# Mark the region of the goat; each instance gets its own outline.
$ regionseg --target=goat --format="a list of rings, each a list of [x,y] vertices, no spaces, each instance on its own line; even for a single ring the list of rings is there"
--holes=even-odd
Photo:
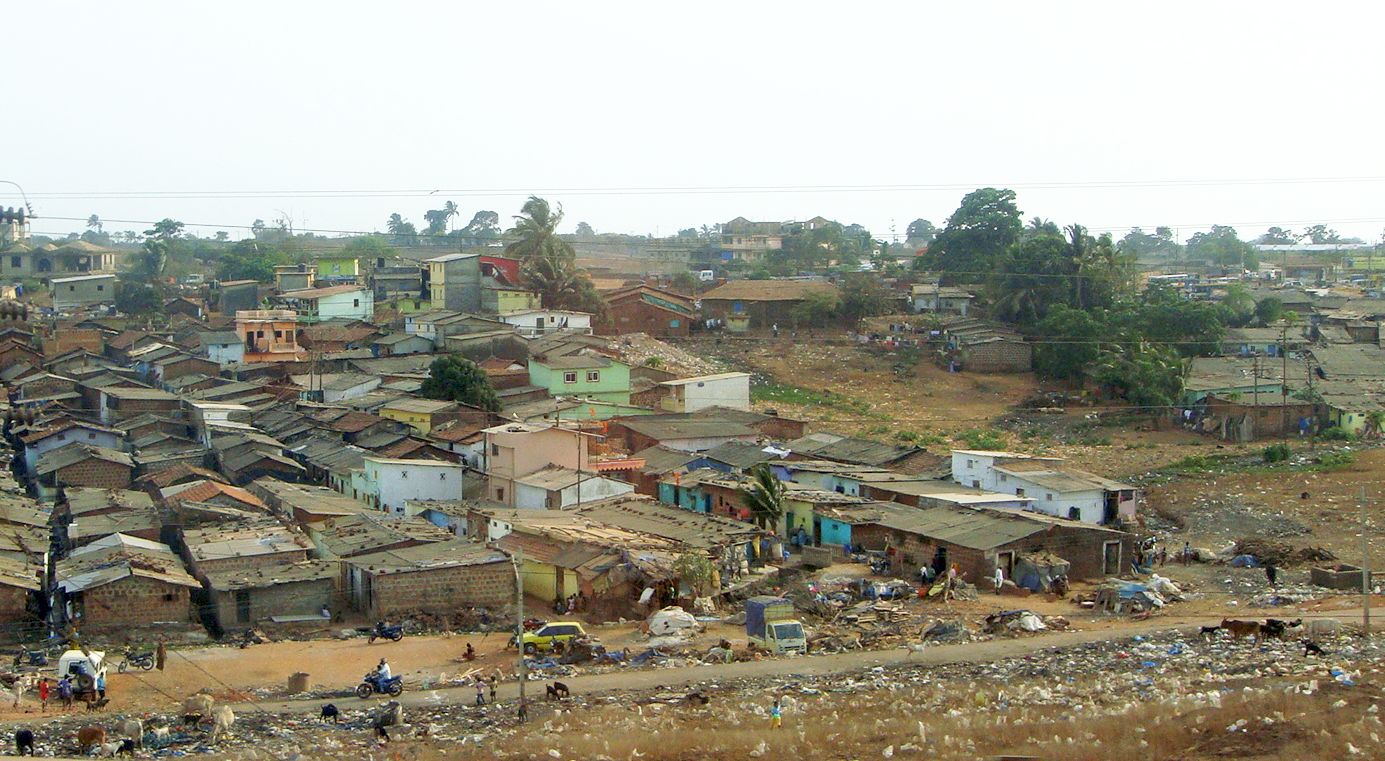
[[[203,694],[196,694],[185,699],[183,703],[184,714],[198,714],[205,717],[211,715],[215,704],[215,700],[212,696]]]
[[[137,748],[143,749],[144,726],[142,721],[138,719],[127,719],[116,724],[116,737],[129,738],[133,740]]]
[[[1219,626],[1200,626],[1200,633],[1202,637],[1207,638],[1215,637],[1222,628]]]
[[[30,730],[26,728],[16,731],[14,737],[16,748],[16,755],[26,755],[35,756],[34,743],[34,733]]]
[[[203,721],[205,715],[198,713],[186,713],[182,715],[182,723],[185,728],[195,727]]]
[[[1265,623],[1261,625],[1261,633],[1262,637],[1279,639],[1288,629],[1297,627],[1302,624],[1302,619],[1296,619],[1293,621],[1286,621],[1278,619],[1267,619]]]
[[[1307,633],[1312,639],[1317,640],[1325,637],[1334,636],[1340,634],[1342,625],[1339,620],[1328,618],[1310,621],[1307,625]]]
[[[378,738],[388,741],[390,739],[387,727],[402,725],[404,716],[402,705],[397,701],[391,700],[379,709],[375,714],[372,720],[372,725]]]
[[[1233,639],[1238,639],[1244,637],[1251,637],[1258,642],[1261,632],[1261,624],[1257,621],[1244,621],[1228,619],[1223,619],[1220,626],[1232,634]]]
[[[555,681],[554,684],[546,687],[546,693],[548,698],[559,699],[571,697],[571,691],[565,683]]]
[[[213,723],[209,738],[209,743],[215,743],[223,733],[229,733],[235,719],[235,715],[229,706],[217,706],[212,713]]]
[[[119,741],[114,741],[110,742],[102,743],[97,746],[97,751],[96,756],[109,758],[114,757],[121,747],[122,743]]]
[[[322,705],[320,712],[320,718],[324,721],[329,719],[336,723],[340,723],[340,713],[338,708],[333,704],[328,704]]]
[[[167,744],[170,738],[171,732],[171,727],[160,727],[149,730],[154,739],[155,745],[160,746]]]
[[[129,738],[125,738],[120,741],[119,749],[116,751],[116,755],[125,755],[123,756],[133,757],[136,747],[136,741]]]
[[[86,701],[86,709],[88,713],[102,711],[109,704],[109,698],[105,697],[101,697],[95,700],[90,700]]]
[[[1310,639],[1305,639],[1300,641],[1304,648],[1304,658],[1309,655],[1326,656],[1327,654],[1325,650],[1317,643]]]
[[[102,744],[106,741],[106,732],[103,727],[95,726],[87,726],[79,729],[76,735],[80,751],[84,754],[88,752],[92,747]]]

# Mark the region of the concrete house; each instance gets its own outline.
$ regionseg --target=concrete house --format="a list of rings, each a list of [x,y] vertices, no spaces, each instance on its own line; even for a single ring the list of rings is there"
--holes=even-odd
[[[374,315],[374,292],[364,287],[355,285],[335,285],[326,287],[284,292],[277,297],[277,301],[296,312],[300,323],[309,324],[331,319],[370,320]]]
[[[371,342],[370,347],[373,355],[377,357],[385,357],[412,354],[431,353],[435,349],[432,341],[422,336],[402,333],[395,333],[378,338]]]
[[[589,313],[572,311],[535,308],[500,313],[496,316],[500,321],[516,327],[519,333],[526,337],[535,337],[558,331],[569,331],[589,335],[592,331],[592,317]]]
[[[404,398],[381,406],[378,413],[381,417],[403,423],[413,428],[416,433],[426,436],[436,426],[458,419],[462,416],[463,408],[458,404],[450,401],[418,398]]]
[[[626,450],[634,452],[658,446],[685,452],[702,452],[732,441],[756,443],[761,433],[747,425],[717,416],[695,417],[678,414],[630,417],[613,420],[608,423],[608,436],[624,442]]]
[[[191,592],[201,586],[186,570],[181,559],[167,545],[116,533],[81,547],[56,564],[54,571],[53,605],[61,620],[78,624],[83,632],[129,631],[169,624],[187,624],[191,616]]]
[[[974,295],[960,288],[927,283],[913,285],[911,289],[911,304],[914,312],[929,313],[956,314],[964,317],[968,315]]]
[[[366,456],[359,479],[354,478],[353,489],[359,493],[359,498],[376,508],[397,515],[403,515],[405,502],[409,500],[448,500],[462,498],[465,466],[447,461],[396,459]]]
[[[338,583],[341,572],[339,561],[307,560],[285,565],[276,565],[240,570],[223,570],[206,573],[205,579],[210,611],[216,626],[223,631],[236,627],[261,626],[266,623],[289,624],[307,621],[322,622],[321,610],[331,611],[338,601]]]
[[[454,253],[423,260],[428,268],[429,299],[434,307],[460,312],[477,313],[481,308],[481,279],[480,256],[476,254]]]
[[[722,407],[747,411],[750,407],[750,374],[742,372],[723,373],[666,381],[659,384],[668,394],[661,399],[660,406],[666,411],[676,413],[691,413],[711,407]]]
[[[245,341],[234,331],[209,331],[197,334],[198,342],[198,353],[221,366],[243,363],[245,354]]]
[[[93,306],[111,305],[115,304],[115,290],[116,276],[111,274],[93,274],[56,278],[51,279],[53,307],[57,312],[68,312]]]
[[[286,291],[303,290],[312,288],[315,277],[313,266],[305,262],[296,264],[280,265],[275,266],[274,280],[276,288],[282,292]]]
[[[787,329],[794,324],[793,310],[813,294],[836,299],[841,295],[835,285],[825,281],[815,280],[734,280],[702,294],[702,317],[723,320],[728,330],[770,329],[774,324]]]
[[[342,254],[343,255],[324,255],[316,257],[313,263],[313,268],[316,282],[328,285],[353,284],[357,282],[361,274],[359,259],[354,256]]]
[[[148,388],[135,388],[120,386],[109,386],[99,389],[99,414],[102,422],[109,425],[148,413],[159,415],[166,415],[180,409],[182,400],[176,395],[164,390]]]
[[[696,310],[693,299],[675,292],[647,285],[637,285],[602,294],[607,303],[607,316],[595,325],[596,333],[603,335],[618,335],[638,332],[657,337],[687,336],[696,317]]]
[[[353,607],[371,620],[385,619],[401,613],[420,611],[449,615],[463,609],[478,608],[498,612],[513,604],[516,592],[516,574],[514,565],[507,553],[481,545],[459,540],[360,554],[344,561],[347,593]]]
[[[553,465],[590,472],[589,437],[575,430],[530,424],[510,423],[484,429],[485,455],[485,469],[489,476],[487,498],[504,505],[516,506],[516,480]]]
[[[24,278],[43,278],[52,275],[79,274],[93,272],[113,272],[116,268],[116,252],[102,248],[86,241],[74,240],[59,245],[47,244],[31,248],[27,243],[21,242],[6,249],[0,257],[0,272],[6,279],[13,280]],[[0,222],[0,231],[4,231],[10,225]],[[0,234],[0,243],[5,241]]]
[[[779,222],[753,222],[743,217],[738,217],[723,224],[720,246],[726,253],[727,258],[747,262],[756,262],[769,252],[783,249],[783,224]]]
[[[244,338],[243,362],[250,363],[294,362],[306,359],[307,355],[297,343],[298,314],[293,310],[276,309],[272,310],[242,310],[235,312],[235,332]]]
[[[65,418],[50,427],[26,433],[20,436],[20,440],[23,444],[23,459],[26,472],[34,475],[40,457],[49,451],[76,443],[80,443],[115,450],[123,448],[124,436],[122,431],[93,423],[72,418]]]
[[[557,357],[531,358],[529,362],[530,385],[546,389],[554,396],[569,396],[625,404],[630,403],[630,366],[595,353],[581,353],[573,355]]]
[[[954,450],[952,454],[952,479],[957,483],[993,492],[1007,493],[1033,499],[1027,509],[1049,515],[1094,524],[1110,524],[1134,519],[1138,505],[1139,489],[1065,466],[1063,458],[1039,457],[1008,452],[977,450]]]
[[[515,480],[514,506],[523,509],[563,509],[587,502],[631,493],[635,490],[633,484],[601,476],[600,473],[579,471],[559,466],[549,466]]]
[[[231,315],[241,311],[257,311],[260,305],[259,290],[260,284],[254,280],[236,280],[234,281],[223,281],[215,285],[214,291],[217,295],[219,300],[219,311],[224,315]]]
[[[270,518],[214,523],[196,528],[182,529],[182,541],[191,574],[204,582],[208,574],[225,571],[239,571],[294,564],[308,559],[311,544],[305,537]]]

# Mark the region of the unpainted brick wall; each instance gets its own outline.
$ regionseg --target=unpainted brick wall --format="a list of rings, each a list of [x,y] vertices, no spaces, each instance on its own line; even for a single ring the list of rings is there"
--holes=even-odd
[[[69,486],[83,486],[110,489],[127,489],[131,482],[131,468],[123,465],[93,458],[60,469],[55,473],[58,483]]]
[[[945,543],[948,564],[957,563],[969,582],[975,583],[989,579],[994,572],[997,552],[1013,551],[1017,555],[1047,551],[1071,563],[1069,577],[1075,580],[1103,579],[1107,576],[1104,566],[1104,544],[1109,541],[1121,541],[1121,563],[1116,575],[1123,574],[1131,559],[1133,536],[1122,533],[1115,534],[1074,525],[1070,526],[1054,526],[1043,532],[996,548],[988,552]],[[872,524],[853,526],[852,541],[868,549],[881,550],[887,545],[897,548],[904,569],[895,568],[906,576],[917,572],[919,566],[932,563],[939,544],[924,537]]]
[[[395,613],[413,611],[449,612],[471,607],[500,608],[513,603],[516,592],[514,567],[508,560],[489,564],[440,568],[400,573],[375,573],[371,580],[373,596],[373,617],[387,617]]]
[[[84,629],[102,629],[146,625],[156,622],[188,622],[191,614],[190,588],[142,577],[128,577],[124,579],[84,591],[82,604]]]

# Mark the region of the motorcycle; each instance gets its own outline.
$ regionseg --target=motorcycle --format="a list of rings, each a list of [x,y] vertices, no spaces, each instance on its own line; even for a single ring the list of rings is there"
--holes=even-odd
[[[155,666],[155,655],[153,652],[135,653],[127,651],[123,660],[119,663],[117,668],[119,673],[125,673],[129,667],[134,666],[146,671],[152,670]]]
[[[381,623],[377,623],[374,629],[369,636],[368,643],[373,643],[377,638],[382,639],[389,639],[396,642],[400,641],[403,637],[404,633],[402,625],[389,625]]]
[[[374,694],[387,694],[393,697],[399,696],[403,692],[402,681],[402,676],[393,676],[386,680],[382,680],[379,675],[372,672],[365,675],[361,684],[356,687],[355,692],[356,696],[361,699],[367,699]]]

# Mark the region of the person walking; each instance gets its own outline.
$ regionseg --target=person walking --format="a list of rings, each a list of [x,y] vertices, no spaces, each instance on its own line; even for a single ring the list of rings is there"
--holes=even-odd
[[[160,640],[156,649],[156,666],[157,670],[163,671],[165,667],[166,653],[166,648],[164,642]]]
[[[1192,554],[1192,550],[1189,542],[1185,541],[1182,552],[1180,557],[1182,565],[1186,566],[1191,558]]]
[[[770,710],[771,724],[771,729],[780,729],[782,726],[782,711],[780,699],[776,698]]]
[[[71,681],[69,677],[65,676],[59,680],[57,685],[59,698],[62,704],[64,712],[70,709],[73,703],[73,693]]]
[[[50,684],[47,677],[43,677],[40,681],[38,687],[39,698],[41,703],[41,711],[46,713],[46,711],[50,695]]]
[[[486,705],[486,700],[485,696],[486,686],[483,680],[478,677],[475,683],[475,705],[479,707]]]
[[[105,671],[103,670],[96,675],[95,684],[99,698],[104,699],[106,695],[106,680]]]
[[[1272,562],[1265,565],[1265,572],[1268,582],[1272,588],[1277,587],[1277,579],[1278,571],[1276,566]]]
[[[492,675],[489,680],[489,698],[491,703],[495,703],[497,690],[498,676]]]
[[[1000,596],[1004,582],[1004,575],[1002,567],[996,566],[993,579],[996,594]]]

